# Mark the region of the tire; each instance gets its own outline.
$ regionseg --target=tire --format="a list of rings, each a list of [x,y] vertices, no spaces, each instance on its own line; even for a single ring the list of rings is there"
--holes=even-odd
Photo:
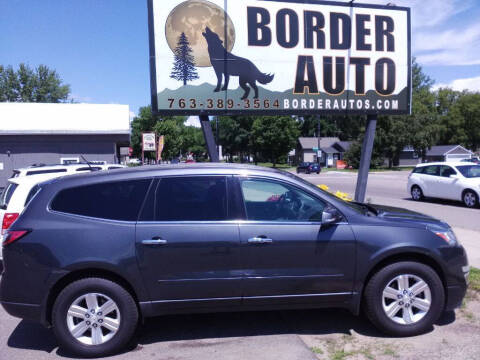
[[[77,356],[86,357],[101,357],[117,353],[129,343],[135,332],[139,318],[137,306],[131,295],[122,287],[116,283],[102,278],[86,278],[71,283],[62,290],[55,301],[52,312],[52,320],[53,330],[61,348]],[[88,309],[98,304],[95,314],[89,313]],[[101,306],[106,304],[110,307],[105,309],[106,313],[100,313]],[[72,309],[76,316],[70,316],[69,310],[75,303],[77,307]],[[73,335],[70,329],[77,330],[79,334],[77,338]],[[116,331],[110,330],[109,326],[118,327]],[[86,294],[90,294],[88,298],[90,303],[86,302]]]
[[[320,171],[317,171],[317,175],[320,174]]]
[[[475,208],[479,206],[479,201],[478,196],[474,191],[470,190],[465,190],[462,195],[462,200],[465,206],[469,207],[470,208]]]
[[[412,336],[424,333],[429,330],[442,314],[445,303],[445,291],[441,280],[436,272],[428,266],[417,262],[399,262],[387,266],[380,270],[369,280],[364,292],[364,307],[367,317],[378,329],[387,334],[395,336]],[[400,289],[393,289],[403,281],[400,276],[408,276],[409,282],[409,289],[406,294]],[[418,278],[428,286],[425,290],[412,297],[412,293],[417,290],[413,287],[417,284],[421,285]],[[387,290],[388,295],[386,298],[384,290]],[[391,311],[391,316],[387,315],[387,311]]]
[[[420,201],[424,200],[424,197],[423,192],[419,186],[415,185],[413,185],[411,189],[411,196],[414,201]]]

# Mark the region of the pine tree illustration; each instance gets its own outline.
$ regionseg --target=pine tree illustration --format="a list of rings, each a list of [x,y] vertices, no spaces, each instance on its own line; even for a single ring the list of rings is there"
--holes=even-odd
[[[188,81],[192,81],[198,79],[199,77],[195,67],[194,58],[192,54],[192,50],[190,44],[186,35],[182,32],[178,39],[177,46],[174,51],[175,57],[173,70],[172,71],[170,77],[179,81],[183,81],[183,84],[186,85]]]

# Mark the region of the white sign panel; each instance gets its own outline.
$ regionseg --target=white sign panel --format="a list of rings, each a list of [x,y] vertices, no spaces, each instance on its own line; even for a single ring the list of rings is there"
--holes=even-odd
[[[149,16],[151,67],[152,105],[155,113],[170,114],[190,114],[287,113],[294,114],[311,113],[404,114],[410,112],[411,82],[410,8],[361,4],[350,2],[283,0],[149,0]]]
[[[156,151],[156,134],[154,133],[144,133],[142,134],[143,144],[143,151]]]

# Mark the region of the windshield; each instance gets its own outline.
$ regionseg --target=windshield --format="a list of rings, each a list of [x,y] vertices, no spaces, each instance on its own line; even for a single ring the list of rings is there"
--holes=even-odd
[[[457,168],[461,173],[464,177],[469,178],[480,178],[480,165],[464,165],[460,166],[457,166]]]
[[[313,191],[317,191],[321,192],[324,196],[333,200],[334,201],[339,201],[343,203],[345,205],[361,213],[365,213],[365,207],[359,203],[352,202],[348,201],[346,201],[326,191],[325,191],[311,183],[299,177],[287,172],[285,172],[286,175],[302,183],[313,190]]]

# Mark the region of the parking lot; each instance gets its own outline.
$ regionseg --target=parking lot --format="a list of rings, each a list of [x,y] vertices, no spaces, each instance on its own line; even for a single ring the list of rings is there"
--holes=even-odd
[[[429,333],[411,338],[389,338],[378,332],[363,316],[357,318],[344,310],[313,310],[207,314],[167,316],[148,320],[139,329],[137,337],[130,347],[130,351],[111,358],[126,359],[130,358],[163,360],[218,359],[298,360],[321,359],[406,359],[431,358],[434,350],[436,359],[480,359],[480,294],[471,291],[464,307],[454,312],[446,313]],[[440,218],[451,224],[468,249],[475,249],[480,227],[478,220],[480,209],[465,209],[460,203],[433,201],[417,203],[410,200],[405,188],[408,172],[382,172],[370,174],[367,199],[373,203],[404,207]],[[36,360],[62,358],[70,358],[69,354],[59,351],[52,331],[39,325],[11,317],[0,308],[0,359],[19,360]],[[326,172],[319,175],[301,175],[306,179],[316,184],[326,184],[332,189],[354,194],[356,174],[345,172]]]

